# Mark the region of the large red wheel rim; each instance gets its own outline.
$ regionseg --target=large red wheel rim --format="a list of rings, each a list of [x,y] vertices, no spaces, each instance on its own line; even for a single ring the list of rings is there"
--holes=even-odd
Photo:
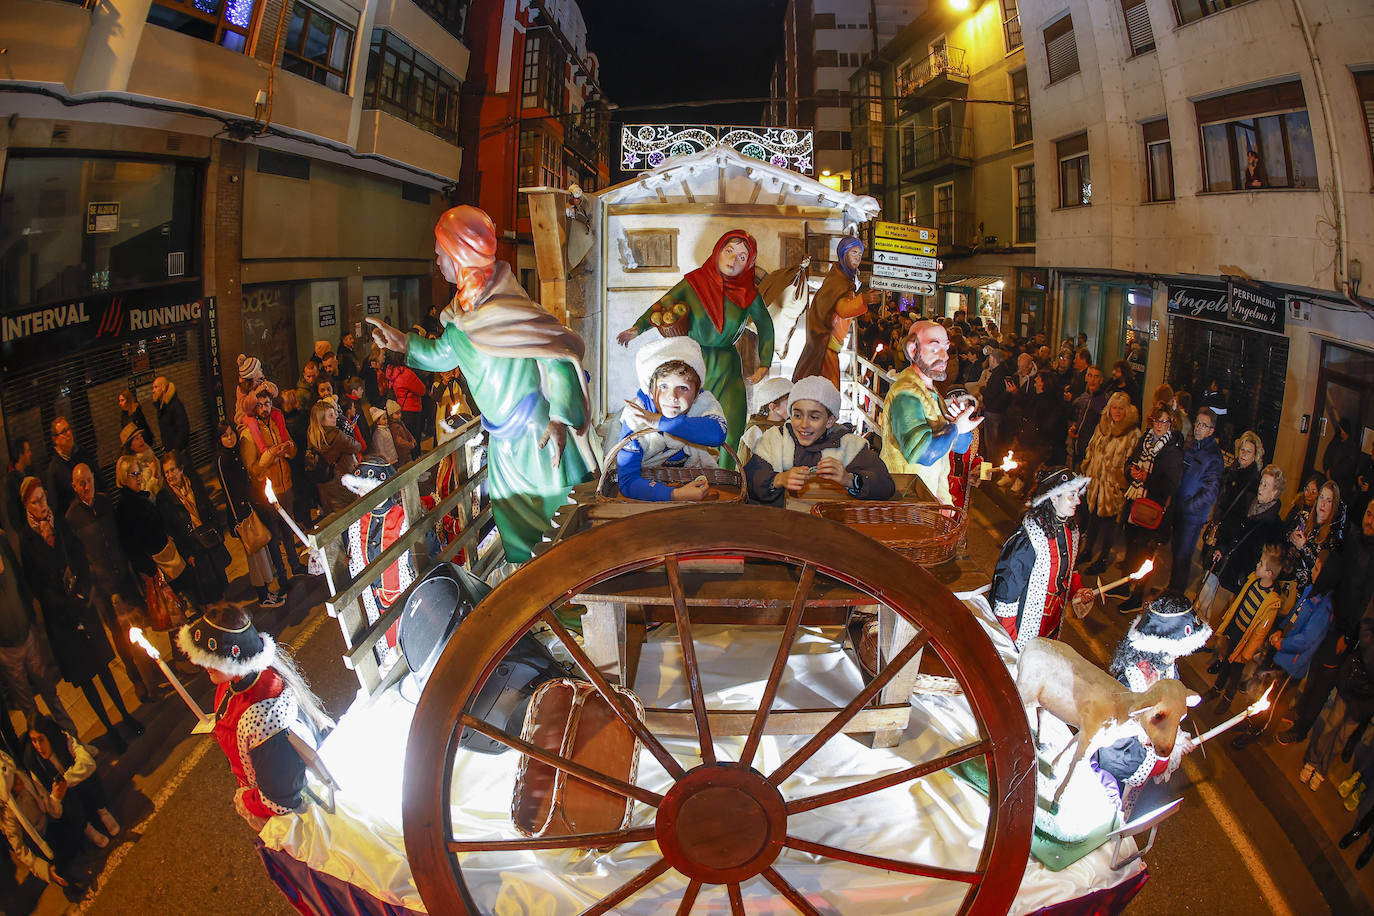
[[[450,780],[464,706],[518,638],[541,621],[562,630],[551,610],[607,578],[666,562],[672,576],[680,559],[726,553],[761,560],[781,560],[802,568],[796,613],[812,576],[825,575],[866,593],[913,623],[919,634],[911,643],[933,648],[962,687],[980,731],[979,741],[909,770],[909,780],[970,759],[985,759],[989,784],[988,824],[976,873],[964,873],[931,866],[908,872],[968,883],[960,913],[1005,914],[1017,894],[1029,855],[1035,804],[1034,758],[1028,723],[1005,664],[967,609],[929,573],[842,525],[811,516],[760,507],[707,505],[674,511],[668,524],[652,511],[616,521],[564,541],[518,570],[472,613],[446,647],[417,706],[407,746],[403,810],[406,847],[415,880],[430,913],[479,914],[464,880],[449,821]],[[686,913],[702,884],[730,874],[761,874],[801,913],[820,912],[769,865],[779,843],[776,806],[743,767],[713,758],[705,728],[702,767],[668,769],[679,780],[701,780],[697,790],[745,793],[760,810],[751,815],[751,834],[729,850],[702,857],[706,839],[686,833],[675,846],[672,822],[626,831],[618,842],[659,840],[663,858],[585,914],[604,912],[675,868],[689,881],[680,912]],[[660,797],[641,789],[636,796],[678,816],[702,801],[683,789]],[[791,848],[839,859],[838,851],[786,837]],[[844,860],[883,869],[898,863],[850,852]],[[743,913],[738,882],[728,885],[732,912]],[[667,753],[651,735],[646,751]],[[775,785],[787,774],[769,774]],[[794,803],[786,813],[808,809]]]

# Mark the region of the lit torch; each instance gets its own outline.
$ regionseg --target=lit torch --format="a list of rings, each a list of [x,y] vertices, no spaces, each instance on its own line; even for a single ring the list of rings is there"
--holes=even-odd
[[[1096,590],[1098,594],[1098,599],[1102,600],[1105,592],[1113,589],[1130,581],[1137,581],[1142,579],[1152,571],[1154,563],[1152,559],[1147,559],[1142,564],[1135,572],[1120,579],[1106,585],[1101,585],[1099,579],[1099,584]]]
[[[275,493],[270,478],[264,481],[264,489],[266,497],[298,539],[309,548],[310,544],[303,533],[280,504]]]
[[[1194,739],[1194,746],[1200,745],[1233,727],[1245,719],[1258,714],[1268,709],[1271,704],[1269,697],[1274,685],[1271,683],[1262,696],[1239,713]]]
[[[129,631],[130,641],[139,646],[155,661],[172,686],[197,718],[197,725],[192,733],[203,733],[213,729],[214,717],[207,716],[164,660],[159,651],[147,638],[139,627],[131,627]]]
[[[1009,472],[1015,469],[1019,466],[1018,462],[1014,460],[1013,452],[1009,450],[1004,459],[999,469],[1004,472]]]

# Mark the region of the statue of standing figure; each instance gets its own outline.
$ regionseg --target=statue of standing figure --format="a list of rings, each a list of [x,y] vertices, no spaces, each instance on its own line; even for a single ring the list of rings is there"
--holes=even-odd
[[[405,332],[370,317],[376,345],[405,354],[406,365],[435,372],[461,368],[489,436],[488,471],[493,513],[509,562],[528,561],[572,487],[592,477],[596,463],[585,436],[591,413],[582,362],[585,347],[580,337],[530,300],[505,262],[495,260],[496,234],[490,216],[475,207],[458,206],[443,213],[436,226],[436,261],[444,277],[458,289],[440,316],[444,331],[436,340]]]
[[[751,380],[755,382],[766,376],[773,357],[774,326],[756,282],[757,243],[746,230],[733,229],[720,236],[708,261],[688,274],[638,318],[632,327],[619,333],[617,340],[624,347],[650,327],[668,328],[685,325],[685,333],[700,345],[706,371],[704,386],[719,402],[727,419],[727,444],[734,450],[745,429],[748,409],[741,357],[735,345],[748,321],[752,320],[757,331],[760,368]],[[721,467],[733,467],[733,461],[723,449],[720,458]],[[676,328],[662,332],[671,337]]]

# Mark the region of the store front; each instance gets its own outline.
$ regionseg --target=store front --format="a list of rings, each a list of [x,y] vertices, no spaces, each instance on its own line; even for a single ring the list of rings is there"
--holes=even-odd
[[[1149,283],[1137,280],[1072,275],[1061,277],[1059,337],[1076,337],[1080,334],[1087,334],[1087,345],[1096,363],[1107,373],[1116,361],[1124,359],[1137,369],[1138,378],[1147,364],[1151,337],[1150,317],[1153,288]]]
[[[1014,307],[1014,326],[1018,335],[1023,338],[1029,338],[1038,333],[1048,332],[1048,318],[1046,306],[1046,294],[1048,278],[1048,271],[1043,268],[1016,268],[1016,287]]]
[[[1316,399],[1309,420],[1311,428],[1303,468],[1303,477],[1315,470],[1326,470],[1328,463],[1327,456],[1342,424],[1348,424],[1349,434],[1362,452],[1369,453],[1374,446],[1374,363],[1374,352],[1324,340],[1321,345],[1321,362],[1316,385]]]
[[[1275,455],[1287,377],[1289,341],[1285,334],[1285,297],[1277,289],[1254,283],[1182,280],[1168,283],[1168,353],[1164,379],[1177,391],[1191,392],[1195,408],[1214,381],[1224,396],[1226,414],[1220,418],[1216,436],[1228,451],[1237,436],[1247,429],[1257,432],[1268,454]]]

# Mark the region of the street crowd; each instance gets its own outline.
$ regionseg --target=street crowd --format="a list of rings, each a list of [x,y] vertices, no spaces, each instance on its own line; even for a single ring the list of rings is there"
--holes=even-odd
[[[337,348],[319,340],[294,386],[266,378],[259,359],[241,354],[233,419],[217,427],[214,457],[202,476],[190,459],[191,425],[174,383],[161,376],[153,381],[151,412],[130,389],[118,394],[121,446],[110,493],[102,485],[100,465],[77,443],[70,417],[51,420],[47,468],[35,466],[32,442],[17,437],[0,499],[5,534],[0,539],[0,746],[15,769],[0,774],[7,802],[0,805],[0,821],[16,860],[48,882],[70,887],[69,863],[89,843],[102,848],[121,828],[105,804],[97,753],[78,739],[78,728],[56,690],[61,680],[79,688],[104,730],[103,748],[118,757],[145,729],[127,707],[109,667],[117,656],[140,704],[155,701],[172,689],[148,654],[130,640],[130,627],[140,627],[180,674],[200,675],[172,639],[176,629],[226,600],[231,537],[242,547],[259,611],[248,615],[259,627],[281,624],[290,580],[307,575],[304,554],[273,501],[305,529],[358,498],[339,482],[360,460],[373,459],[397,467],[413,459],[438,428],[448,434],[471,417],[470,399],[458,372],[416,374],[397,354],[379,350],[358,360],[353,334],[344,334]],[[438,321],[432,314],[415,332],[437,337]],[[11,709],[22,716],[18,730]]]
[[[1226,378],[1197,377],[1182,391],[1163,384],[1147,396],[1133,372],[1131,354],[1104,371],[1081,334],[1053,345],[1042,333],[1023,340],[959,313],[941,321],[951,342],[948,387],[977,392],[985,420],[981,454],[996,465],[1009,450],[1019,466],[998,481],[1018,497],[1027,491],[1039,468],[1065,466],[1090,478],[1079,513],[1079,570],[1086,581],[1116,567],[1124,577],[1151,558],[1154,571],[1113,594],[1120,614],[1135,615],[1162,588],[1184,592],[1212,628],[1209,700],[1218,719],[1229,714],[1238,695],[1259,696],[1272,684],[1274,704],[1268,716],[1255,716],[1231,741],[1239,749],[1260,741],[1307,745],[1298,779],[1315,793],[1327,780],[1338,757],[1352,768],[1336,788],[1358,820],[1339,845],[1348,849],[1374,828],[1374,793],[1362,798],[1374,775],[1374,744],[1363,740],[1374,713],[1374,456],[1362,449],[1349,419],[1337,418],[1334,437],[1288,506],[1281,499],[1295,470],[1267,461],[1261,436],[1230,421]],[[860,352],[882,368],[901,369],[900,344],[913,320],[884,310],[859,323]],[[1356,857],[1357,868],[1374,858],[1374,839]]]

